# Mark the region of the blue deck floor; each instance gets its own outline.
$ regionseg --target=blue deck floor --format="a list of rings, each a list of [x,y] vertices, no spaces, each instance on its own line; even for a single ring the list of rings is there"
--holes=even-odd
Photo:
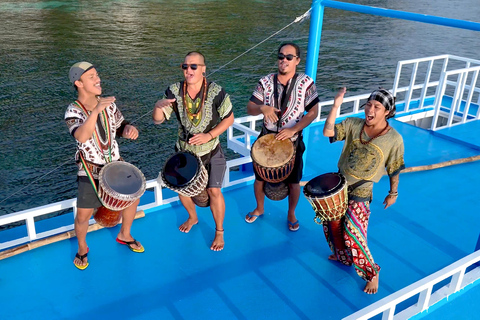
[[[65,240],[0,261],[0,314],[2,319],[78,319],[83,318],[98,319],[118,317],[122,319],[340,319],[450,264],[474,251],[479,235],[478,214],[470,205],[477,202],[480,161],[430,171],[400,174],[399,201],[392,207],[384,211],[382,202],[389,188],[386,176],[375,186],[369,230],[369,247],[377,263],[382,267],[379,294],[367,295],[361,291],[364,285],[353,269],[328,260],[329,251],[321,227],[313,222],[314,212],[302,194],[296,211],[301,226],[298,232],[289,232],[286,221],[287,201],[266,201],[266,215],[250,225],[244,222],[244,215],[254,208],[253,186],[249,184],[226,190],[225,249],[221,252],[212,252],[209,248],[214,235],[214,223],[209,209],[198,208],[200,222],[187,235],[178,231],[178,227],[188,216],[179,204],[164,210],[148,210],[145,218],[134,221],[132,233],[147,248],[144,254],[135,254],[114,241],[119,228],[104,229],[88,234],[90,266],[84,271],[77,270],[72,263],[76,248],[76,239]],[[406,151],[405,158],[407,166],[428,164],[480,154],[479,150],[458,144],[409,125],[392,121],[392,125],[404,136]],[[320,136],[322,127],[312,127],[308,138],[305,181],[325,172],[335,171],[342,143],[329,144],[327,139]],[[449,319],[440,307],[430,313],[431,319]]]

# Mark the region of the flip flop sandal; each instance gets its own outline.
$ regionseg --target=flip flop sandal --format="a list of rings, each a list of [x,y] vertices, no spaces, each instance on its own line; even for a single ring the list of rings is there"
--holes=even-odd
[[[287,219],[288,225],[289,230],[293,232],[298,231],[300,226],[299,227],[299,223],[298,219],[295,223],[293,223],[288,220]]]
[[[121,244],[123,245],[127,245],[131,251],[138,253],[141,253],[145,251],[143,245],[142,247],[142,244],[140,248],[135,248],[131,245],[135,245],[137,246],[140,244],[135,239],[132,241],[125,241],[121,240],[118,238],[116,238],[116,241]]]
[[[245,221],[248,223],[252,223],[256,221],[259,217],[263,217],[264,214],[256,215],[257,214],[252,214],[252,212],[249,212],[246,216]],[[248,220],[247,217],[251,219],[254,218],[256,218],[252,220]]]
[[[89,251],[89,249],[87,249],[87,253],[86,253],[83,255],[81,255],[77,252],[75,256],[75,258],[79,259],[82,263],[87,256]],[[74,262],[73,261],[74,265],[80,270],[85,270],[89,265],[88,260],[87,263],[84,265],[80,265]]]

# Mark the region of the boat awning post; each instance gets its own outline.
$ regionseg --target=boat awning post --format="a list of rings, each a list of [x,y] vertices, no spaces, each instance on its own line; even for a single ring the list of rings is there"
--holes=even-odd
[[[321,0],[313,0],[312,5],[312,9],[310,19],[309,39],[308,43],[305,73],[309,76],[316,82],[316,78],[319,54],[323,19],[324,11],[324,7]]]

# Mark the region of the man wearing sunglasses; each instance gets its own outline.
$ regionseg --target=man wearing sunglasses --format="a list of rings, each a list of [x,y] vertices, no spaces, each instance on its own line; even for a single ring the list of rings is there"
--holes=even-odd
[[[295,211],[300,195],[300,187],[299,183],[302,177],[303,163],[302,157],[305,150],[301,131],[306,127],[318,116],[318,95],[313,80],[305,74],[297,74],[296,69],[300,61],[300,49],[295,43],[283,43],[278,50],[278,72],[261,78],[247,105],[247,112],[251,115],[264,115],[264,119],[261,136],[268,133],[276,133],[275,139],[280,140],[291,139],[296,149],[294,167],[291,173],[283,182],[287,184],[289,189],[289,204],[287,220],[287,224],[290,231],[298,231],[300,222],[296,219]],[[255,172],[256,178],[254,185],[254,190],[257,206],[252,212],[248,213],[245,219],[247,223],[252,223],[264,213],[264,202],[265,194],[264,189],[265,181]]]
[[[162,123],[165,119],[169,120],[174,111],[179,124],[178,137],[175,145],[176,150],[189,151],[200,157],[207,169],[209,177],[207,186],[207,190],[210,200],[210,206],[216,226],[215,237],[211,246],[211,250],[218,251],[224,249],[223,224],[225,213],[225,204],[221,189],[226,168],[226,161],[218,138],[234,122],[233,110],[229,95],[220,86],[213,82],[207,82],[205,75],[206,69],[204,56],[198,52],[189,52],[181,65],[185,81],[175,83],[168,87],[162,99],[156,102],[153,112],[153,118],[156,125]],[[180,201],[189,214],[188,218],[179,228],[180,232],[188,233],[194,225],[198,223],[195,204],[191,198],[179,194]]]

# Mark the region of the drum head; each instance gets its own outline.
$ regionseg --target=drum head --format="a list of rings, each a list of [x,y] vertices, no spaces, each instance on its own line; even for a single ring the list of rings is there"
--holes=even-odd
[[[163,176],[167,183],[176,187],[183,187],[189,184],[196,176],[199,169],[199,165],[197,157],[191,153],[187,152],[177,152],[168,159],[163,169]]]
[[[257,139],[253,144],[251,154],[253,161],[262,166],[270,168],[280,167],[286,164],[293,157],[294,151],[293,143],[288,139],[280,141],[275,139],[275,134],[271,133],[263,136]]]
[[[320,197],[335,193],[343,187],[345,183],[345,179],[342,174],[336,173],[327,173],[316,177],[307,183],[304,188],[304,192],[315,197]]]
[[[117,193],[125,195],[134,195],[143,189],[144,179],[143,175],[139,169],[132,165],[125,162],[117,161],[108,164],[101,170],[102,178],[106,188],[113,190]]]

